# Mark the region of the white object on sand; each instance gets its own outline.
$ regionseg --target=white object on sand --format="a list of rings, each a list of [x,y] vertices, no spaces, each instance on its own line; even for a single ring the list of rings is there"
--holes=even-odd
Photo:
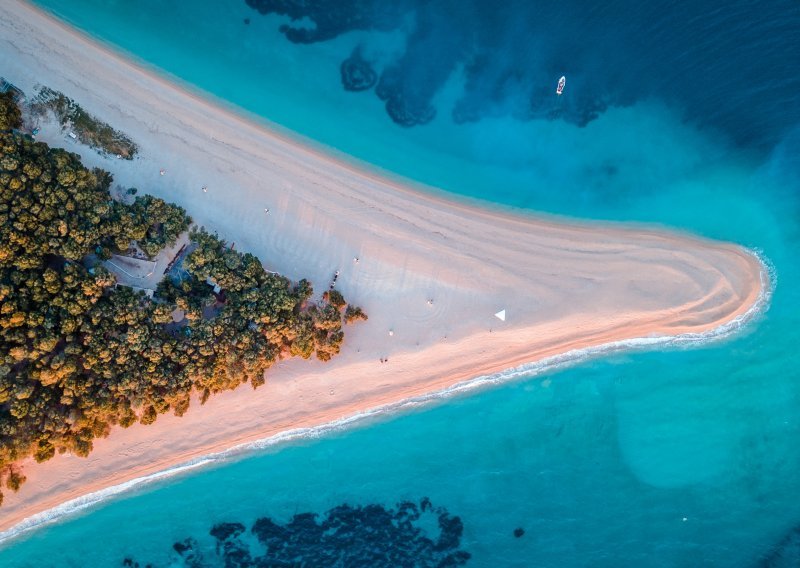
[[[494,314],[495,316],[496,317],[502,321],[505,321],[506,317],[506,310],[504,309]]]

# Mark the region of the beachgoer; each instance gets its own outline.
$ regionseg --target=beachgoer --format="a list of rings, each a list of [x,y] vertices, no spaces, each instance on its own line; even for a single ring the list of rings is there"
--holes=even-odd
[[[203,192],[207,192],[208,190],[207,186],[203,186],[202,188]]]
[[[160,169],[160,175],[163,176],[165,175],[166,171],[165,169]]]

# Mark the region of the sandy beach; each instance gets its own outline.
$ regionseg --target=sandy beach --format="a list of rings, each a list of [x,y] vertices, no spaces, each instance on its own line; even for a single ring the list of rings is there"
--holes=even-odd
[[[740,247],[658,229],[557,221],[468,205],[333,158],[321,150],[223,109],[131,63],[19,0],[7,0],[0,5],[0,73],[31,95],[37,83],[64,92],[93,114],[129,135],[142,151],[133,162],[104,157],[71,141],[50,126],[38,138],[81,154],[85,164],[112,171],[116,183],[181,204],[195,220],[292,279],[309,278],[321,293],[338,269],[337,289],[369,314],[369,322],[347,328],[343,353],[329,363],[294,360],[282,362],[270,371],[266,385],[256,391],[246,387],[214,397],[202,408],[196,403],[185,417],[160,416],[154,425],[113,430],[86,459],[63,455],[41,465],[25,463],[26,484],[18,494],[8,494],[0,511],[0,531],[7,531],[25,519],[82,495],[160,471],[204,455],[294,429],[317,426],[562,353],[633,339],[706,333],[737,321],[763,298],[767,276],[759,259]],[[506,321],[500,321],[494,314],[505,309]]]

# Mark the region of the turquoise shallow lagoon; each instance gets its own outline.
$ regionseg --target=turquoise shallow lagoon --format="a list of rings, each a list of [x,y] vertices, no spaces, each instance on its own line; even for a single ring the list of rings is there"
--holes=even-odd
[[[144,487],[6,545],[0,552],[1,566],[121,566],[125,557],[159,566],[182,565],[171,545],[192,536],[211,566],[219,561],[209,529],[222,521],[250,524],[263,516],[285,524],[295,513],[323,513],[340,505],[393,507],[400,501],[428,498],[464,523],[459,548],[471,554],[467,566],[796,566],[800,556],[786,541],[800,524],[800,332],[800,297],[795,284],[800,276],[800,90],[797,85],[799,44],[800,10],[795,3],[765,3],[751,13],[745,4],[674,3],[660,12],[630,9],[624,1],[599,9],[508,3],[518,17],[501,17],[484,2],[465,2],[458,10],[444,2],[408,2],[396,25],[343,32],[335,38],[306,45],[289,42],[278,30],[285,16],[259,14],[242,1],[165,1],[37,0],[39,4],[93,36],[186,83],[331,148],[406,177],[487,202],[576,217],[661,224],[760,249],[773,265],[778,281],[769,310],[737,336],[698,348],[615,354],[551,374],[516,381],[260,453]],[[432,105],[437,113],[429,123],[409,128],[398,126],[372,91],[348,92],[341,87],[340,64],[358,47],[377,72],[401,65],[406,99]],[[469,88],[468,61],[450,57],[441,29],[476,31],[474,40],[502,73],[524,61],[535,71],[512,74],[498,99],[495,73],[478,75],[486,89]],[[569,75],[564,101],[557,107],[520,115],[527,85],[549,70]],[[483,120],[457,124],[450,113],[468,94]],[[341,2],[336,10],[364,10],[378,3]],[[646,27],[652,44],[628,30]],[[595,119],[580,121],[586,108],[597,108]],[[523,33],[528,42],[499,41]]]

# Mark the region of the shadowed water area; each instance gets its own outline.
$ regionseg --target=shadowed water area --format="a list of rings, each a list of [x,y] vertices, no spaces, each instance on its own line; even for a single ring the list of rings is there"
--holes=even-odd
[[[800,208],[800,4],[794,2],[563,3],[555,2],[288,0],[162,1],[42,0],[37,3],[83,30],[201,91],[357,159],[462,196],[525,209],[587,218],[655,223],[757,248],[773,263],[777,284],[769,311],[736,337],[699,348],[618,354],[471,394],[311,440],[284,446],[144,488],[27,536],[0,551],[2,566],[121,566],[126,558],[143,566],[194,565],[178,545],[191,538],[191,554],[213,567],[242,550],[266,566],[309,534],[328,526],[313,552],[292,548],[297,562],[380,549],[401,554],[399,540],[442,554],[418,563],[431,567],[451,553],[468,566],[796,566],[800,561],[800,359],[798,355]],[[459,524],[458,537],[444,553],[439,514],[423,514],[423,495]],[[331,537],[330,521],[347,518],[339,524],[365,548]],[[400,530],[404,502],[413,504],[421,516]],[[254,529],[270,519],[270,546]],[[559,76],[568,78],[563,96],[554,94]],[[373,560],[342,565],[405,565]]]
[[[355,30],[404,33],[405,46],[390,56],[381,56],[381,38],[365,37],[341,64],[342,87],[356,92],[373,88],[392,120],[403,127],[424,124],[443,112],[458,124],[507,114],[518,120],[551,119],[584,126],[613,106],[628,106],[652,96],[682,106],[686,118],[707,126],[730,130],[738,142],[749,145],[768,145],[782,138],[787,126],[800,121],[800,106],[795,95],[800,89],[799,13],[796,2],[774,2],[757,6],[745,1],[712,4],[705,2],[673,2],[666,11],[663,5],[621,1],[612,3],[508,1],[504,3],[454,0],[382,2],[374,0],[325,1],[247,0],[247,4],[262,14],[288,15],[292,22],[278,27],[289,41],[304,44],[326,41]],[[451,106],[433,101],[454,74],[459,75],[461,92]],[[570,86],[561,97],[552,97],[557,77],[567,72]],[[763,17],[769,13],[787,16],[779,21]],[[768,59],[760,63],[755,51],[762,53]]]

